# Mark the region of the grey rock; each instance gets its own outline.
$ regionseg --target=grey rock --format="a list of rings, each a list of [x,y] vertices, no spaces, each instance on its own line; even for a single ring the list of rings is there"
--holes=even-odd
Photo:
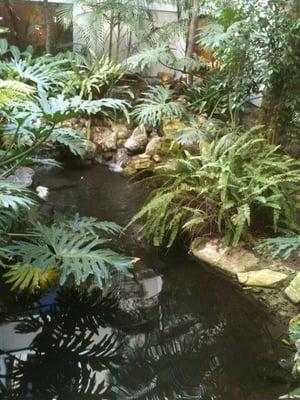
[[[146,131],[144,125],[141,125],[134,129],[134,130],[131,136],[126,141],[124,147],[130,151],[132,153],[139,153],[144,152],[145,149],[148,142],[148,139]]]
[[[26,167],[19,167],[15,172],[15,173],[6,178],[6,182],[12,183],[25,187],[29,187],[32,185],[33,177],[35,173],[35,172],[32,168]]]

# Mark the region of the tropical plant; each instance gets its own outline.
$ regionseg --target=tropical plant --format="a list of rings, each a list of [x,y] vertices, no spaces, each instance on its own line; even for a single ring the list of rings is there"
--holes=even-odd
[[[287,342],[293,350],[294,354],[291,360],[284,364],[291,369],[292,374],[295,379],[298,383],[300,380],[300,320],[299,315],[290,320],[289,325],[289,339]],[[279,399],[285,399],[290,400],[299,398],[300,394],[300,387],[298,387],[287,394],[279,397]]]
[[[159,126],[162,122],[162,118],[175,118],[173,117],[182,118],[184,115],[186,110],[184,105],[174,100],[175,95],[175,91],[171,89],[160,86],[150,87],[148,91],[144,93],[144,97],[140,100],[140,104],[136,105],[131,113],[134,118],[139,125],[143,124],[151,128]]]
[[[60,285],[64,285],[66,281],[74,283],[75,287],[90,282],[101,288],[108,286],[111,281],[114,270],[127,273],[133,262],[130,258],[121,255],[107,247],[112,236],[121,233],[121,227],[112,223],[100,222],[93,218],[85,217],[81,219],[76,216],[69,221],[58,222],[49,227],[39,223],[29,232],[29,236],[24,235],[26,240],[16,242],[7,248],[8,256],[15,264],[11,266],[4,276],[7,282],[13,284],[12,289],[25,289],[36,290],[42,283],[43,287],[48,278],[50,284],[52,279],[58,279]]]
[[[34,89],[30,86],[21,82],[20,82],[13,80],[0,80],[0,106],[2,106],[12,101],[24,101],[30,99],[34,93]]]
[[[195,238],[209,233],[225,235],[225,243],[235,245],[242,239],[249,239],[251,232],[255,227],[256,221],[262,214],[266,220],[265,224],[275,232],[283,228],[295,229],[295,204],[292,197],[297,191],[300,179],[298,162],[282,154],[279,148],[269,144],[259,133],[258,127],[240,135],[230,133],[215,141],[198,156],[192,156],[187,153],[185,157],[177,160],[175,168],[157,167],[154,179],[159,183],[160,187],[152,191],[149,198],[144,206],[133,218],[131,223],[140,220],[145,222],[141,233],[152,240],[155,245],[160,245],[166,241],[170,247],[181,230],[188,231]]]
[[[58,20],[63,26],[67,27],[72,24],[80,39],[80,43],[74,43],[78,47],[82,46],[85,48],[92,49],[98,53],[107,55],[109,59],[117,61],[121,58],[122,48],[125,49],[125,53],[128,57],[134,47],[134,38],[143,43],[149,41],[153,30],[153,16],[148,7],[149,1],[145,0],[126,0],[122,2],[118,0],[106,0],[99,2],[96,0],[73,0],[73,3],[76,7],[77,12],[74,17],[70,4],[60,7],[58,14]]]
[[[73,57],[70,62],[70,68],[72,72],[69,82],[64,86],[64,93],[68,93],[70,95],[78,95],[83,98],[89,100],[94,99],[98,99],[106,95],[117,83],[125,72],[125,68],[121,64],[117,64],[109,60],[106,56],[98,57],[90,51],[87,57]]]

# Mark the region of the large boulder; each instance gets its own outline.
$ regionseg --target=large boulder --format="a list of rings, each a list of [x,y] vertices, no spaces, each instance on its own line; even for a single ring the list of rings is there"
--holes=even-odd
[[[289,286],[285,289],[285,293],[290,300],[294,303],[296,304],[300,303],[300,273],[298,273],[294,279],[292,281]]]
[[[140,153],[144,152],[145,149],[148,142],[148,139],[146,131],[144,125],[141,125],[134,129],[134,130],[130,137],[127,139],[124,145],[125,148],[132,153]]]
[[[93,141],[101,151],[113,151],[117,149],[117,137],[116,132],[112,131],[110,128],[104,127],[95,127],[93,131]]]
[[[268,269],[263,269],[255,271],[243,272],[237,274],[238,280],[240,283],[246,286],[267,287],[275,287],[280,283],[287,278],[286,274]]]
[[[206,263],[218,268],[227,273],[234,276],[239,273],[251,271],[257,269],[259,265],[259,259],[250,251],[241,246],[236,247],[232,248],[224,247],[219,243],[217,241],[211,240],[201,247],[193,248],[191,251],[194,256],[198,259]]]
[[[35,172],[32,168],[26,167],[21,167],[16,170],[14,174],[11,175],[6,178],[6,182],[12,183],[25,187],[29,187],[32,185],[33,177],[35,173]]]

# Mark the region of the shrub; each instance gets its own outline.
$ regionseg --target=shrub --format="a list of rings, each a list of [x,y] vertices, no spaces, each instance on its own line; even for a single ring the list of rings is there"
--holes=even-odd
[[[146,203],[137,215],[132,219],[131,223],[140,220],[146,220],[141,234],[152,239],[154,245],[160,245],[167,239],[167,245],[171,246],[180,230],[189,231],[194,238],[207,233],[224,235],[226,245],[235,245],[242,239],[249,238],[256,219],[262,214],[269,221],[271,229],[276,232],[282,228],[294,228],[295,205],[292,196],[298,189],[300,181],[299,163],[280,152],[280,148],[270,144],[259,134],[259,126],[241,135],[228,134],[215,141],[199,156],[191,156],[188,152],[182,159],[177,159],[175,168],[157,167],[154,179],[159,182],[160,187],[152,191]]]

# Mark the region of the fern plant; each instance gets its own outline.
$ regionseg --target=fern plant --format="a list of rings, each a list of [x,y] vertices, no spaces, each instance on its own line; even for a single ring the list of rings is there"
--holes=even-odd
[[[114,87],[121,78],[126,70],[124,66],[120,64],[112,62],[106,56],[98,57],[90,50],[87,56],[79,55],[75,53],[68,55],[63,55],[63,59],[68,63],[71,74],[70,79],[64,87],[63,92],[68,95],[78,95],[86,100],[97,99],[107,95]],[[58,55],[56,58],[61,59]]]
[[[267,250],[273,258],[280,256],[286,259],[290,257],[293,252],[297,252],[300,256],[300,235],[291,236],[287,237],[281,236],[273,238],[269,238],[261,241],[257,247],[257,249],[263,252]]]
[[[13,266],[9,266],[8,272],[4,275],[8,283],[13,284],[12,289],[23,289],[27,288],[34,290],[45,283],[48,278],[58,278],[60,285],[64,285],[66,281],[73,282],[77,287],[89,281],[101,288],[110,284],[114,270],[127,273],[132,265],[133,259],[124,256],[111,249],[108,245],[112,237],[121,231],[120,227],[115,224],[104,222],[100,222],[92,218],[85,217],[81,220],[77,215],[73,220],[57,223],[50,227],[39,223],[30,233],[27,240],[18,241],[7,248],[12,260],[17,261]]]
[[[300,163],[282,154],[279,148],[268,144],[266,140],[258,134],[258,127],[240,136],[229,134],[214,142],[199,156],[192,156],[187,153],[184,158],[178,159],[174,169],[157,167],[155,178],[161,186],[153,191],[145,205],[130,222],[141,220],[145,222],[142,232],[144,236],[151,238],[155,245],[159,245],[167,241],[167,245],[171,246],[178,234],[184,230],[189,232],[192,237],[208,234],[220,234],[225,235],[225,243],[229,245],[235,245],[242,239],[248,239],[259,215],[263,214],[268,222],[269,228],[276,232],[281,228],[295,228],[295,204],[292,196],[297,192],[300,181],[299,169]]]
[[[157,127],[161,124],[163,117],[170,118],[175,118],[173,117],[182,118],[186,111],[185,106],[181,104],[174,101],[175,91],[171,89],[160,86],[155,87],[151,87],[148,92],[144,93],[144,98],[140,100],[140,104],[135,107],[131,114],[139,125],[143,124],[151,128]]]

